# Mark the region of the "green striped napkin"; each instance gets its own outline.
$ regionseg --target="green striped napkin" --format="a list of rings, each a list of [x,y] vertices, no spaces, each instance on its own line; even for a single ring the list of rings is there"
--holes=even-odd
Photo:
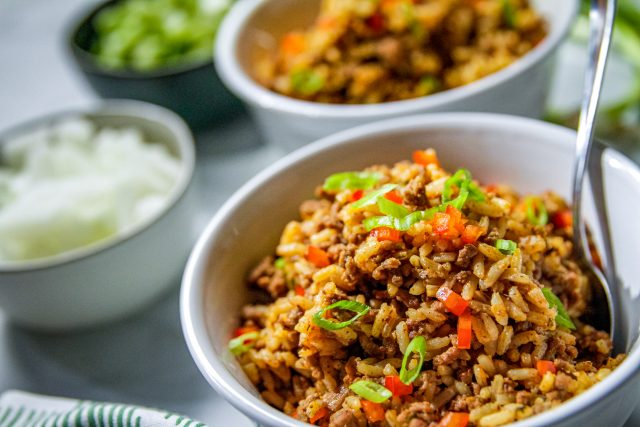
[[[205,424],[174,413],[130,405],[85,401],[56,397],[44,396],[18,391],[8,391],[0,396],[0,427],[151,427],[205,427]]]

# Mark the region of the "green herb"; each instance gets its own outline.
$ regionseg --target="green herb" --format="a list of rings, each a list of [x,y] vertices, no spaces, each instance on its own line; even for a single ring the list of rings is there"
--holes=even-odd
[[[381,213],[391,216],[395,218],[402,218],[410,214],[410,212],[407,208],[384,197],[379,197],[376,203]]]
[[[89,49],[101,66],[118,69],[134,69],[140,71],[146,71],[206,61],[211,59],[214,41],[219,24],[233,2],[229,0],[206,2],[198,0],[153,0],[122,0],[109,5],[98,12],[91,22],[96,34]]]
[[[576,328],[565,308],[561,300],[554,294],[550,288],[542,288],[542,291],[548,303],[551,308],[555,308],[557,313],[555,320],[557,324],[566,328],[573,330],[577,329]]]
[[[324,87],[325,79],[319,73],[306,69],[294,71],[291,75],[291,83],[293,90],[303,95],[307,95],[308,96],[313,95],[318,92]]]
[[[255,344],[255,340],[259,337],[259,332],[253,331],[254,332],[249,332],[232,339],[229,342],[228,347],[232,354],[237,356],[242,354],[249,350]]]
[[[393,228],[400,231],[406,231],[419,221],[431,219],[437,211],[443,210],[439,207],[421,211],[415,211],[401,218],[397,218],[392,216],[379,216],[366,218],[363,222],[366,231],[371,231],[372,229],[384,226]]]
[[[441,83],[439,79],[433,76],[423,76],[420,80],[418,84],[418,90],[420,94],[427,95],[436,92],[440,89]]]
[[[516,25],[516,11],[511,1],[512,0],[502,0],[503,19],[506,26],[513,29]]]
[[[362,198],[351,204],[351,209],[359,209],[371,205],[376,204],[379,198],[383,196],[397,187],[397,184],[386,184],[381,187],[377,189],[372,191],[364,196]]]
[[[529,221],[532,225],[542,226],[548,224],[548,213],[545,206],[543,202],[539,197],[535,196],[530,196],[524,199],[526,210],[526,214]]]
[[[336,191],[350,189],[369,189],[374,187],[378,183],[381,178],[381,174],[370,172],[340,172],[342,173],[337,173],[330,176],[325,180],[323,187],[324,190],[332,191]]]
[[[360,380],[351,384],[349,388],[354,392],[363,398],[375,403],[381,403],[387,400],[392,396],[392,392],[385,387],[375,382],[367,380]]]
[[[400,380],[405,384],[411,384],[418,376],[420,374],[426,353],[426,339],[422,336],[416,336],[410,342],[405,351],[399,375]],[[419,358],[417,365],[413,369],[409,370],[407,368],[410,358],[413,353],[417,353]]]
[[[445,181],[442,194],[442,204],[445,205],[449,203],[458,209],[462,209],[468,198],[472,200],[479,201],[485,200],[485,196],[478,186],[472,181],[472,177],[470,173],[467,169],[460,169]],[[459,190],[459,195],[457,200],[452,200],[453,188],[458,186]]]
[[[274,267],[278,269],[283,270],[285,267],[286,262],[284,258],[282,257],[278,257],[274,262]]]
[[[352,324],[359,318],[367,313],[370,309],[370,307],[355,301],[343,300],[332,304],[313,315],[313,321],[316,325],[328,330],[337,330],[342,329]],[[325,312],[332,309],[340,309],[354,312],[356,315],[347,321],[339,322],[335,322],[324,318],[323,316]]]
[[[513,254],[517,248],[517,243],[511,240],[498,239],[495,244],[495,246],[502,254],[509,255],[513,255]]]

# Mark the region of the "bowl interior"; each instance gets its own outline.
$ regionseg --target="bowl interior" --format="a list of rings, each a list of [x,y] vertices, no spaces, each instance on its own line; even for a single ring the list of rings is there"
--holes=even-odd
[[[273,1],[255,0],[243,0],[245,10],[253,9],[241,26],[238,30],[238,36],[233,53],[242,70],[255,81],[255,63],[266,57],[272,57],[277,49],[280,38],[289,31],[307,28],[314,20],[318,14],[321,1],[317,0],[300,1],[296,0],[277,0]],[[549,34],[543,43],[534,50],[538,50],[562,37],[572,19],[576,5],[573,1],[558,2],[554,0],[533,0],[534,7],[547,21]],[[288,17],[295,17],[295,19],[285,19]]]
[[[90,245],[77,248],[49,257],[24,261],[0,262],[0,271],[24,271],[56,265],[90,255],[112,246],[134,235],[148,226],[164,214],[183,196],[192,177],[195,160],[192,136],[186,124],[174,113],[157,106],[136,101],[111,100],[98,105],[83,112],[68,111],[55,114],[20,125],[3,133],[0,137],[0,142],[41,129],[47,129],[64,120],[75,117],[88,119],[100,128],[107,127],[133,127],[141,131],[146,141],[163,145],[181,164],[180,174],[169,195],[165,205],[161,210],[144,221],[129,228],[122,233],[102,240]]]
[[[193,253],[183,280],[183,324],[191,350],[205,377],[235,405],[253,417],[267,423],[277,419],[282,423],[282,414],[254,397],[255,391],[227,349],[228,340],[242,304],[251,297],[244,284],[248,273],[264,255],[272,254],[283,228],[288,221],[298,217],[297,210],[302,201],[313,196],[313,189],[331,173],[358,169],[376,163],[389,163],[409,158],[414,149],[435,148],[444,167],[450,170],[463,166],[468,168],[475,178],[485,183],[507,183],[522,193],[537,192],[551,189],[569,198],[575,133],[566,129],[526,119],[481,114],[453,115],[425,116],[388,121],[340,133],[297,151],[265,171],[240,190],[219,212],[205,232]],[[640,250],[640,226],[630,216],[640,208],[640,170],[618,152],[607,151],[603,160],[607,202],[610,207],[625,205],[630,209],[611,209],[610,216],[620,274],[630,305],[622,316],[629,326],[625,345],[635,354],[624,363],[634,365],[640,357],[637,336],[640,321],[633,308],[640,296],[640,284],[636,279],[640,273],[640,264],[633,259]],[[603,388],[603,383],[572,401],[571,405],[583,406]],[[595,207],[587,200],[587,218],[595,218]],[[608,380],[612,385],[616,376],[625,375],[621,367]],[[566,411],[569,404],[560,406]]]

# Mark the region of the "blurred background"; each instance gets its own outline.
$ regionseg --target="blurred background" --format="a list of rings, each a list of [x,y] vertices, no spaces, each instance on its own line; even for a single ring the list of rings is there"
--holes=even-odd
[[[231,3],[226,0],[202,0],[208,19],[172,11],[168,0],[131,0],[131,9],[105,17],[101,25],[107,33],[113,25],[125,22],[122,32],[110,36],[107,43],[96,47],[78,19],[99,2],[91,0],[0,0],[0,131],[32,118],[60,110],[86,107],[105,94],[125,98],[131,94],[172,108],[188,120],[196,135],[197,168],[194,183],[198,196],[198,210],[193,222],[193,231],[196,235],[222,203],[249,178],[284,154],[279,149],[263,143],[255,127],[238,102],[220,85],[211,89],[198,89],[190,79],[199,80],[197,73],[203,73],[212,79],[211,46],[219,20]],[[184,345],[179,324],[177,283],[174,289],[146,311],[123,321],[94,330],[70,335],[52,336],[29,332],[11,326],[0,312],[0,392],[12,388],[98,400],[124,401],[160,407],[184,413],[213,425],[250,425],[249,421],[214,394],[197,371]],[[640,0],[621,0],[614,38],[613,53],[608,69],[597,134],[640,162]],[[586,53],[587,19],[584,12],[587,3],[583,2],[583,12],[576,22],[569,40],[563,44],[555,68],[545,120],[572,127],[576,125]],[[118,57],[120,48],[134,43],[139,55],[131,71],[118,71],[118,61],[105,59],[104,65],[114,68],[112,74],[97,70],[73,45],[111,53],[111,58]],[[136,22],[126,23],[131,16],[142,13],[147,21],[153,21],[153,14],[173,13],[173,27],[163,38],[143,39],[145,28]],[[167,67],[174,71],[191,70],[194,74],[184,80],[173,80],[175,73],[166,71]],[[173,95],[188,90],[190,102],[182,105]],[[112,79],[125,79],[131,84],[114,91]],[[202,114],[216,108],[223,104],[224,115]],[[637,411],[627,425],[640,425],[640,415]],[[150,81],[140,82],[136,73],[146,74]]]

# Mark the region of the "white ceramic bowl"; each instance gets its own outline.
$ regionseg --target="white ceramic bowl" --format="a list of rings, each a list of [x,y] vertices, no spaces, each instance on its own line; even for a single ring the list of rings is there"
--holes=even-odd
[[[58,331],[91,326],[131,314],[173,285],[177,284],[189,251],[195,239],[190,223],[192,216],[190,199],[187,195],[195,163],[193,138],[188,128],[176,114],[155,105],[134,101],[106,101],[86,110],[58,113],[19,126],[0,135],[0,141],[13,135],[20,135],[67,117],[85,117],[98,125],[111,127],[132,126],[141,130],[149,141],[165,144],[182,165],[181,172],[164,208],[149,219],[131,228],[125,233],[88,246],[38,260],[14,262],[0,262],[0,307],[13,322],[35,329]]]
[[[434,147],[445,167],[451,170],[463,166],[469,168],[479,181],[508,183],[523,192],[538,192],[551,188],[568,197],[575,133],[565,128],[529,119],[498,115],[457,113],[427,115],[390,120],[353,129],[329,137],[296,151],[262,172],[243,187],[222,207],[203,233],[191,255],[183,279],[181,297],[181,315],[184,334],[192,355],[204,376],[219,393],[242,412],[264,426],[304,426],[262,401],[226,347],[242,306],[249,298],[245,283],[248,272],[264,256],[272,252],[287,221],[297,218],[299,203],[312,196],[315,186],[331,173],[347,170],[356,170],[375,163],[389,163],[410,157],[413,150]],[[640,400],[640,354],[638,306],[640,267],[636,257],[640,250],[640,224],[636,219],[640,206],[640,168],[617,152],[608,149],[603,162],[608,206],[617,207],[610,212],[619,271],[628,308],[620,315],[628,325],[628,335],[622,338],[630,352],[627,359],[606,379],[579,396],[553,410],[515,424],[520,427],[547,426],[620,426]]]
[[[554,55],[570,27],[578,6],[578,0],[533,0],[535,7],[549,22],[549,34],[536,48],[506,68],[468,85],[420,98],[380,104],[362,105],[345,105],[325,104],[298,100],[272,92],[258,84],[252,77],[252,62],[256,55],[287,31],[310,24],[317,12],[319,0],[239,0],[224,19],[218,33],[215,49],[215,62],[218,73],[224,84],[249,107],[267,141],[290,150],[335,132],[355,126],[388,118],[431,112],[474,111],[505,113],[537,118],[541,117],[550,81]]]

